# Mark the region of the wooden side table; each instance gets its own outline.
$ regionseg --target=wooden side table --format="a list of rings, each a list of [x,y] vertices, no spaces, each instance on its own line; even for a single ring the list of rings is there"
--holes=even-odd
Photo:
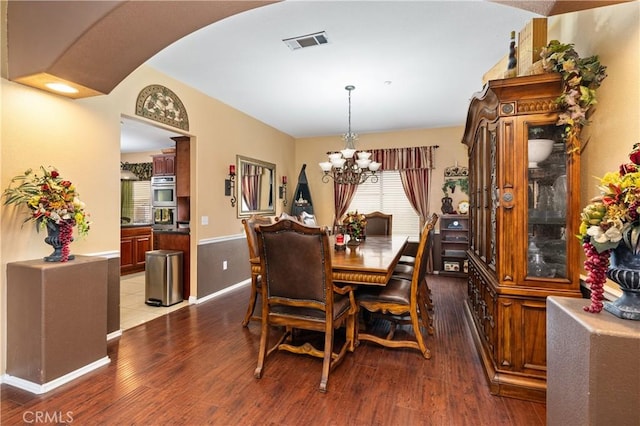
[[[110,362],[107,352],[107,299],[108,259],[99,257],[77,256],[73,261],[62,263],[51,263],[40,260],[33,260],[9,263],[7,269],[7,372],[6,383],[36,393],[44,393],[77,377]]]

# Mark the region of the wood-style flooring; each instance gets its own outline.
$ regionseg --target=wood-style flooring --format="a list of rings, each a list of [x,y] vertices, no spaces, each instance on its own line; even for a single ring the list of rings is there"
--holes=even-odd
[[[124,332],[122,336],[107,345],[111,364],[40,396],[3,384],[1,388],[1,425],[33,423],[39,413],[41,420],[59,420],[63,423],[82,425],[471,425],[545,425],[546,405],[491,395],[463,313],[466,284],[463,279],[445,278],[435,275],[429,277],[435,306],[435,334],[427,339],[433,357],[426,361],[417,350],[395,350],[364,342],[331,373],[326,395],[318,391],[321,369],[320,359],[277,351],[267,359],[262,379],[254,379],[260,331],[259,323],[253,321],[247,329],[241,326],[248,298],[248,286],[199,305],[191,305]]]

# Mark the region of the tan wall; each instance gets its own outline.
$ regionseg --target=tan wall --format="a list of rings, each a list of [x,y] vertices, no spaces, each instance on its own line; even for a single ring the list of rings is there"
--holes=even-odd
[[[161,150],[156,150],[158,151],[153,151],[133,153],[122,153],[120,156],[120,162],[137,163],[151,163],[152,161],[151,155],[161,154]]]
[[[457,160],[460,166],[467,166],[467,149],[461,142],[464,127],[450,127],[433,129],[411,130],[373,134],[360,134],[356,145],[356,149],[368,149],[438,145],[435,158],[436,168],[432,174],[432,187],[430,199],[430,211],[440,213],[441,204],[444,167],[453,166]],[[320,161],[326,161],[326,152],[345,148],[340,135],[325,137],[296,139],[296,159],[297,171],[292,180],[290,196],[294,196],[293,191],[297,183],[297,176],[303,164],[307,164],[305,172],[308,179],[315,214],[320,224],[330,226],[334,220],[333,182],[323,183],[321,179],[323,174],[318,165]],[[454,194],[454,207],[460,199],[467,199],[466,195],[457,190]]]
[[[585,146],[581,156],[582,206],[586,205],[589,199],[598,194],[596,177],[600,177],[609,171],[615,171],[621,163],[628,161],[628,156],[633,144],[640,141],[640,32],[640,1],[606,7],[550,18],[548,24],[548,40],[557,39],[564,43],[575,43],[575,49],[582,58],[597,54],[602,64],[606,66],[608,76],[597,91],[598,103],[591,118],[592,123],[584,128],[582,140]]]

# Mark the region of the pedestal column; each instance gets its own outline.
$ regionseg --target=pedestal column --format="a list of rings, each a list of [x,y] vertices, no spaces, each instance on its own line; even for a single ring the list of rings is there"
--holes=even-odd
[[[107,334],[107,293],[108,259],[99,257],[77,256],[73,261],[62,263],[53,263],[36,260],[8,263],[7,268],[7,372],[6,383],[37,393],[43,393],[95,368],[108,363],[106,338]]]
[[[598,314],[587,313],[582,308],[588,304],[589,300],[560,297],[548,297],[547,302],[547,420],[548,426],[561,425],[640,425],[640,322],[620,319],[605,311]]]

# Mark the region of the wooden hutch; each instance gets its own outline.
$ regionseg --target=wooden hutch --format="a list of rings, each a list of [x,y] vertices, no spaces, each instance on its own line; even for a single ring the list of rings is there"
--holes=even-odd
[[[580,297],[579,270],[580,243],[576,238],[580,206],[579,193],[580,170],[579,153],[568,154],[562,135],[562,128],[555,125],[558,117],[555,101],[562,89],[561,76],[555,72],[545,74],[490,81],[471,99],[463,141],[468,146],[470,210],[468,292],[466,311],[492,394],[545,402],[546,393],[546,296]],[[534,147],[529,141],[531,135],[546,137],[552,147],[544,160],[533,161]]]

